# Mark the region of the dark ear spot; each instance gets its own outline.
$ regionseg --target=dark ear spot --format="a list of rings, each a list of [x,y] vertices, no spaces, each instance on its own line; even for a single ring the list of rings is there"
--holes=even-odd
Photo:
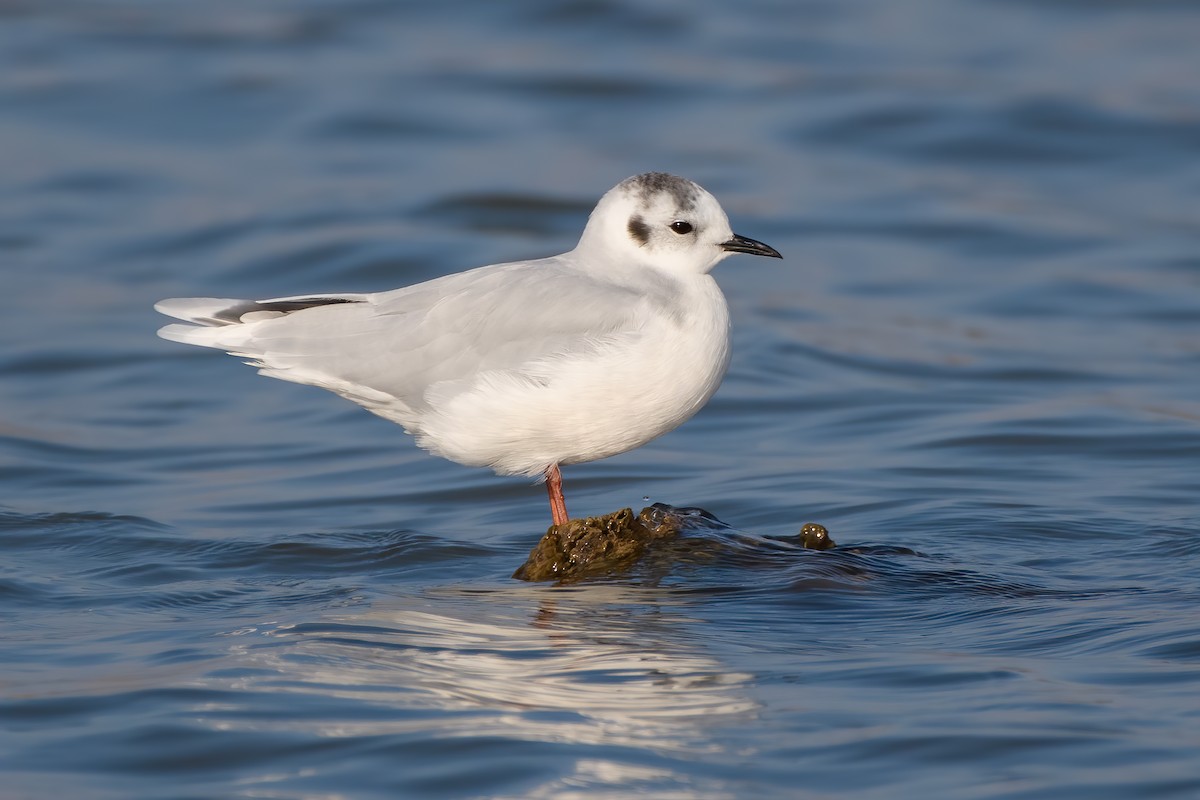
[[[627,228],[630,236],[641,246],[647,245],[650,235],[650,227],[641,217],[636,215],[630,218]]]

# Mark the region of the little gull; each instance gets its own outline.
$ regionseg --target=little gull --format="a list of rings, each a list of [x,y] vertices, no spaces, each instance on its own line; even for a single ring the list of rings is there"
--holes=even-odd
[[[211,298],[167,298],[154,306],[159,312],[194,324],[169,324],[157,332],[165,339],[222,350],[245,359],[267,376],[328,389],[405,428],[423,449],[464,465],[489,467],[501,475],[545,476],[554,525],[568,522],[559,466],[597,460],[632,450],[677,427],[700,410],[719,385],[730,361],[729,319],[726,301],[709,271],[732,252],[780,258],[767,244],[734,234],[718,201],[699,185],[680,177],[654,172],[628,178],[605,194],[594,209],[574,250],[553,257],[486,266],[381,293],[306,295],[255,301]]]

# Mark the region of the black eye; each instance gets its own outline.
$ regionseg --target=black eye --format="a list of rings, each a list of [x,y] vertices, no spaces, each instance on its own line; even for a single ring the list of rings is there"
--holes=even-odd
[[[670,224],[671,229],[678,234],[687,234],[693,232],[693,227],[689,222],[683,221],[676,221]]]

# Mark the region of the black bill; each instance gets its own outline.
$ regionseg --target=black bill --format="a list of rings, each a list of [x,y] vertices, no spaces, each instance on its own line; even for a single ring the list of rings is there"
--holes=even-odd
[[[781,254],[773,248],[759,241],[735,234],[732,238],[719,245],[726,251],[779,258],[783,258]]]

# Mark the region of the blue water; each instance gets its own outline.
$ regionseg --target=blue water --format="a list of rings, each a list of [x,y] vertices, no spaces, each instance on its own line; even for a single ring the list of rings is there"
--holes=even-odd
[[[0,5],[0,797],[32,798],[1192,798],[1200,795],[1200,14],[1193,3],[816,0],[801,2],[274,3],[61,2]],[[712,403],[685,427],[633,453],[564,471],[571,512],[588,515],[656,502],[704,508],[746,536],[739,548],[558,588],[509,578],[549,523],[542,488],[428,457],[395,427],[328,393],[262,378],[227,356],[157,340],[153,301],[172,296],[255,297],[387,289],[476,265],[568,250],[598,196],[623,177],[652,168],[690,176],[717,194],[740,233],[775,245],[787,260],[732,258],[717,268],[734,316],[734,365]],[[754,542],[758,536],[791,536],[808,520],[827,525],[840,548],[825,553]]]

